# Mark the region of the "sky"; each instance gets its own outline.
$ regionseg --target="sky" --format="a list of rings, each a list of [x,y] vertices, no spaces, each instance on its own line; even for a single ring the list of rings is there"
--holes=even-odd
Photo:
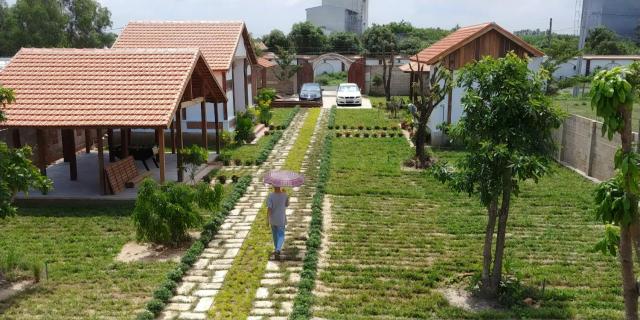
[[[524,29],[547,29],[551,17],[554,21],[554,29],[559,33],[573,33],[576,0],[530,0],[526,1],[516,0],[370,0],[370,23],[384,24],[388,22],[405,20],[418,27],[432,27],[451,28],[458,24],[462,26],[492,21],[496,22],[507,29],[513,31]],[[321,0],[97,0],[111,10],[114,32],[118,33],[130,20],[245,20],[249,30],[255,36],[261,36],[276,28],[288,32],[293,23],[306,20],[306,8],[320,5]]]

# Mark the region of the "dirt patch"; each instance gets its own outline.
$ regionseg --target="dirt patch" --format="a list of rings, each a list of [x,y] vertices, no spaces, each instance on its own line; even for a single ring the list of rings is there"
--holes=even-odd
[[[154,262],[166,262],[168,261],[179,262],[185,251],[191,246],[193,242],[199,238],[200,234],[196,232],[190,232],[191,240],[183,243],[178,247],[170,247],[147,243],[140,243],[132,241],[125,244],[116,258],[116,261],[125,263],[149,261]]]
[[[478,312],[476,311],[491,310],[500,309],[501,308],[497,303],[497,302],[473,296],[471,293],[461,288],[446,288],[437,290],[439,292],[447,299],[450,305],[469,311]]]
[[[4,301],[9,299],[17,295],[22,292],[31,288],[36,283],[32,280],[24,280],[26,281],[21,281],[13,283],[0,283],[0,301]]]

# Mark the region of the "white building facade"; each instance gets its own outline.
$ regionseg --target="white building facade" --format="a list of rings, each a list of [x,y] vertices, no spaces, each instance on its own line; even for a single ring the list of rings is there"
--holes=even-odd
[[[321,28],[325,33],[329,34],[335,32],[350,32],[358,34],[362,34],[368,27],[368,12],[369,0],[323,0],[321,6],[313,7],[307,9],[307,21]]]

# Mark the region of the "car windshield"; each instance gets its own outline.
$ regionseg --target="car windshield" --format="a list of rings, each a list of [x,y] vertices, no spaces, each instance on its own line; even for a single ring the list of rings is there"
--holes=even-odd
[[[304,84],[302,88],[302,90],[307,90],[311,91],[316,90],[316,91],[320,89],[320,85],[318,84]]]
[[[338,91],[343,92],[357,92],[359,91],[357,86],[355,85],[341,85],[338,90]]]

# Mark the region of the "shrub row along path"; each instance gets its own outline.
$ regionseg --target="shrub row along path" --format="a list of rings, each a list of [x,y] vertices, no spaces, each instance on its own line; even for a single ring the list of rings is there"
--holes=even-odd
[[[172,298],[159,318],[164,319],[207,319],[207,313],[213,304],[214,299],[223,284],[225,277],[249,232],[254,221],[268,194],[268,187],[263,184],[263,175],[270,170],[282,168],[308,113],[304,112],[299,112],[272,151],[267,161],[253,172],[253,179],[245,195],[231,212],[217,234],[192,268],[186,273],[177,289],[177,295]]]
[[[287,211],[288,221],[285,237],[285,244],[283,248],[283,259],[279,261],[268,261],[260,285],[257,291],[251,312],[247,320],[286,320],[292,310],[294,298],[296,296],[306,250],[306,242],[308,235],[312,211],[312,199],[314,194],[320,159],[323,137],[327,123],[329,110],[322,109],[301,166],[300,170],[305,176],[305,184],[294,195]]]

